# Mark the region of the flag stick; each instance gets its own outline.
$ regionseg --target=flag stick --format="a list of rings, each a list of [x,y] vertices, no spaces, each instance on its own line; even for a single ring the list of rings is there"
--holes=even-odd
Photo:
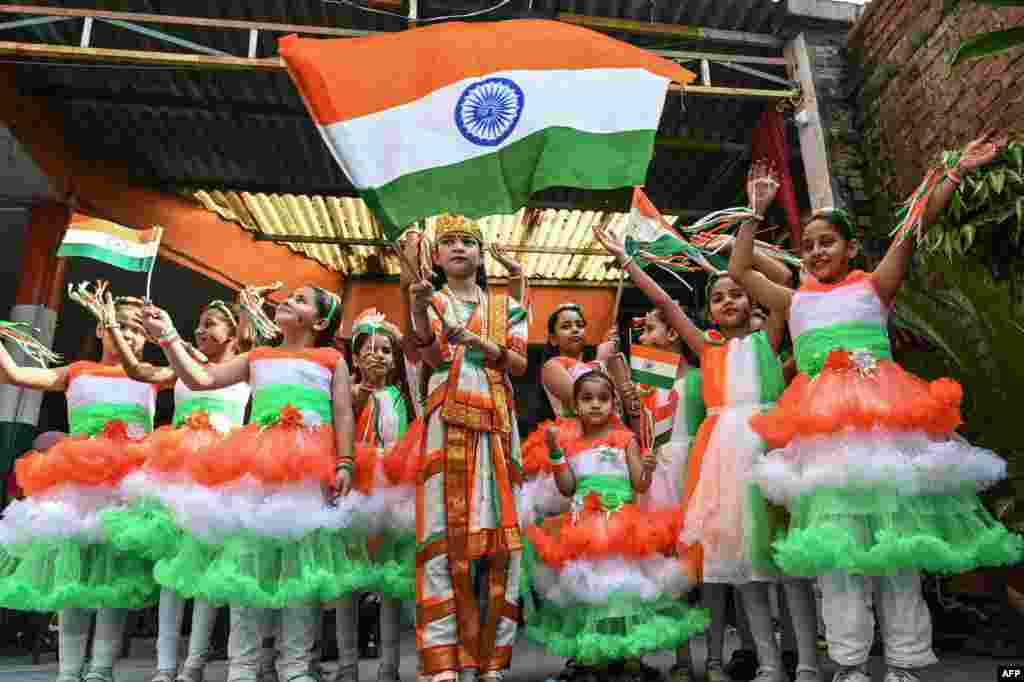
[[[618,327],[617,321],[621,299],[624,287],[625,269],[621,269],[617,287],[616,295],[611,317],[611,324],[613,329]]]
[[[145,299],[147,302],[151,302],[151,285],[153,272],[155,267],[159,250],[159,244],[162,238],[163,228],[159,226],[155,226],[155,240],[157,243],[157,251],[154,255],[152,263],[147,274],[145,290]]]

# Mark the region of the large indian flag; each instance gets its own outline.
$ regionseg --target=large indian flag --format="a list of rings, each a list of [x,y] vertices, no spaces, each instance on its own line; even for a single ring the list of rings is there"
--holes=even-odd
[[[383,223],[390,237],[416,220],[450,211],[474,217],[517,211],[535,191],[554,186],[606,189],[644,184],[669,83],[689,84],[695,74],[639,48],[583,28],[547,20],[514,20],[491,23],[450,23],[366,38],[321,40],[288,36],[280,42],[280,53],[335,159]]]
[[[150,272],[158,252],[161,232],[160,227],[147,230],[137,230],[124,227],[112,222],[75,213],[73,216],[57,253],[57,257],[83,257],[97,260],[128,271],[143,272]]]

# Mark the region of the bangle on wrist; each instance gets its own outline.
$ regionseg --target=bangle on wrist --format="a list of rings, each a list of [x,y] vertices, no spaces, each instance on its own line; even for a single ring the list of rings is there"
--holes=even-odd
[[[179,335],[175,332],[174,334],[163,336],[158,339],[158,343],[159,347],[163,348],[167,348],[171,346],[174,342],[180,340]]]
[[[553,465],[557,466],[566,462],[564,450],[560,448],[555,448],[549,451],[549,460]]]
[[[348,458],[340,460],[336,467],[336,471],[340,471],[344,470],[349,472],[351,474],[354,470],[354,461]]]
[[[951,182],[955,185],[959,186],[963,180],[962,175],[958,172],[958,168],[955,167],[946,171],[945,177]]]
[[[554,474],[558,474],[564,471],[568,470],[569,464],[563,459],[560,463],[553,463],[552,470]]]
[[[104,328],[110,330],[121,329],[121,324],[117,321],[104,323]]]
[[[624,260],[620,266],[620,269],[625,270],[628,266],[630,264],[633,262],[634,258],[633,256],[630,256]]]

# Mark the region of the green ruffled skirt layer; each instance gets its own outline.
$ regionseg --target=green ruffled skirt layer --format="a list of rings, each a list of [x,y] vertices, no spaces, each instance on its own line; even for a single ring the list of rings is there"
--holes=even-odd
[[[890,492],[821,489],[798,498],[792,506],[789,530],[774,541],[775,561],[786,574],[813,577],[835,570],[866,575],[888,575],[902,569],[922,570],[939,574],[957,574],[985,566],[1001,566],[1019,562],[1024,554],[1024,537],[1011,533],[986,510],[976,494],[968,488],[956,495],[938,495],[904,496]]]
[[[370,590],[370,585],[393,579],[386,569],[372,564],[367,554],[366,538],[354,538],[351,533],[320,529],[298,538],[271,538],[250,533],[237,534],[216,546],[184,533],[175,554],[157,561],[154,572],[157,582],[189,598],[203,599],[216,605],[230,604],[264,608],[283,608],[294,604],[328,602],[351,594]]]
[[[368,573],[367,591],[378,592],[385,596],[400,601],[415,601],[415,560],[417,547],[416,543],[415,532],[396,531],[388,531],[381,535],[375,535],[369,543],[370,550],[365,569]]]
[[[142,556],[150,560],[155,561],[173,556],[179,549],[185,533],[178,527],[170,510],[157,500],[137,500],[126,507],[121,507],[104,512],[101,519],[105,533],[111,544],[122,551]]]
[[[188,597],[199,598],[218,604],[237,604],[267,608],[281,608],[290,604],[329,601],[357,592],[374,591],[399,600],[412,600],[415,595],[415,533],[388,533],[373,538],[355,529],[314,531],[301,538],[271,538],[251,533],[234,536],[222,543],[209,543],[177,525],[172,512],[159,501],[142,500],[126,508],[104,513],[104,528],[115,545],[122,550],[139,553],[157,562],[154,571],[157,582]]]
[[[527,622],[526,633],[534,641],[543,645],[555,656],[574,658],[582,664],[589,665],[640,657],[657,651],[677,648],[695,634],[704,631],[711,621],[706,610],[692,608],[679,599],[664,599],[653,602],[641,602],[633,598],[613,599],[608,604],[599,606],[579,604],[560,607],[548,605],[536,611]]]
[[[17,610],[38,611],[57,611],[70,608],[110,608],[133,609],[143,608],[156,603],[159,592],[152,576],[153,564],[140,557],[122,552],[108,544],[88,544],[72,539],[48,539],[10,548],[0,556],[0,607]]]

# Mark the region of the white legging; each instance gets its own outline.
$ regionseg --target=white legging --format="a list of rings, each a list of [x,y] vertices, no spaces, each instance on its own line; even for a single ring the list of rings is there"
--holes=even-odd
[[[177,670],[178,646],[185,601],[177,592],[168,588],[163,588],[160,596],[157,647],[157,670],[174,674]],[[216,622],[216,609],[206,602],[197,599],[194,603],[192,623],[187,656],[184,667],[190,669],[198,669],[204,667],[209,652],[211,635]]]
[[[97,615],[89,672],[101,674],[108,679],[112,679],[112,672],[122,646],[127,614],[127,610],[106,608],[97,610],[87,609],[66,609],[59,612],[59,670],[57,682],[78,682],[81,675],[85,657],[91,618],[94,611]]]
[[[314,648],[317,627],[319,623],[318,606],[311,604],[291,606],[280,610],[281,626],[275,637],[279,654],[276,663],[279,678],[283,681],[312,682],[316,679],[313,672]],[[256,682],[264,659],[263,644],[272,614],[268,609],[232,605],[229,644],[229,659],[228,682]]]

